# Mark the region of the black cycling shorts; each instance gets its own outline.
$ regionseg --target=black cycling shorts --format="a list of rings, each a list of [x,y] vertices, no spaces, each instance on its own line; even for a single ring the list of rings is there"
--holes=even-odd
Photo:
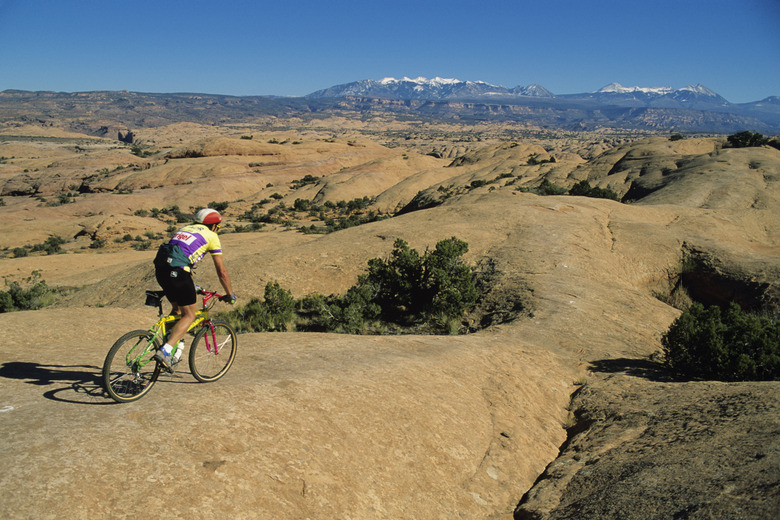
[[[157,281],[163,290],[168,300],[173,303],[183,306],[195,304],[197,300],[197,296],[194,283],[191,276],[191,273],[180,268],[163,265],[156,265],[155,268]]]

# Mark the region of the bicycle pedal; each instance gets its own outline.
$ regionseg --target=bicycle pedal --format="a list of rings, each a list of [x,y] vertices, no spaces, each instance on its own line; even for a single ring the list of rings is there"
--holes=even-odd
[[[153,357],[153,358],[161,368],[164,371],[168,373],[173,373],[173,368],[171,364],[170,366],[167,362],[163,360],[167,357],[170,358],[170,356],[166,356],[160,352],[163,351],[158,351]]]

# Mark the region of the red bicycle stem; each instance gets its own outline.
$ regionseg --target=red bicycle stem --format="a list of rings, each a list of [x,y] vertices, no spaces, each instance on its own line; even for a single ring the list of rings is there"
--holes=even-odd
[[[212,291],[208,291],[200,287],[196,287],[197,292],[203,296],[202,304],[205,309],[207,304],[214,296],[221,300],[222,296],[216,292]]]

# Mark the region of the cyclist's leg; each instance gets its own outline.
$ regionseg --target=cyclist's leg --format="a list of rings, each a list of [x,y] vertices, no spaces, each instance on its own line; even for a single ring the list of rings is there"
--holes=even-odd
[[[171,347],[184,337],[189,327],[195,319],[197,310],[197,296],[194,283],[192,280],[191,273],[179,268],[172,268],[168,266],[157,266],[156,275],[158,281],[172,305],[172,314],[178,314],[183,317],[176,322],[168,335],[166,346]]]
[[[175,344],[185,336],[190,325],[192,324],[196,317],[197,307],[197,302],[190,305],[178,305],[181,312],[181,319],[176,322],[169,334],[167,343],[171,346]]]

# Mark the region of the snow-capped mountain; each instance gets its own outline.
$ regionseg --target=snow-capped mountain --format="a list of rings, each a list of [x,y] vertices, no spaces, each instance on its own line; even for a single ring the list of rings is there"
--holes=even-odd
[[[599,89],[596,93],[630,94],[640,92],[644,94],[655,94],[662,95],[669,94],[675,90],[671,87],[640,87],[636,86],[630,87],[626,87],[617,82],[613,82]]]
[[[533,84],[526,86],[518,86],[512,89],[512,92],[520,95],[532,97],[538,97],[551,98],[556,96],[553,93],[544,87],[538,84]]]
[[[482,81],[463,81],[453,78],[443,78],[437,77],[430,79],[423,77],[412,78],[404,77],[400,79],[388,77],[380,80],[363,80],[335,86],[309,94],[305,97],[314,98],[345,97],[349,96],[398,99],[441,100],[495,98],[509,98],[521,96],[544,97],[555,97],[552,93],[540,85],[518,86],[512,89],[499,85],[495,85]]]
[[[730,105],[728,101],[710,89],[700,84],[675,89],[668,86],[654,87],[624,86],[619,83],[611,83],[597,91],[587,94],[575,94],[563,96],[570,99],[592,99],[604,103],[608,103],[623,106],[639,106],[663,108],[677,108],[710,109],[716,107],[724,107]]]
[[[649,96],[672,96],[679,99],[696,97],[701,98],[710,98],[720,100],[728,104],[728,102],[716,93],[708,88],[700,84],[693,86],[688,86],[677,89],[668,86],[660,87],[640,87],[636,86],[630,87],[626,87],[618,83],[612,83],[596,91],[596,94],[636,94],[640,93]]]

